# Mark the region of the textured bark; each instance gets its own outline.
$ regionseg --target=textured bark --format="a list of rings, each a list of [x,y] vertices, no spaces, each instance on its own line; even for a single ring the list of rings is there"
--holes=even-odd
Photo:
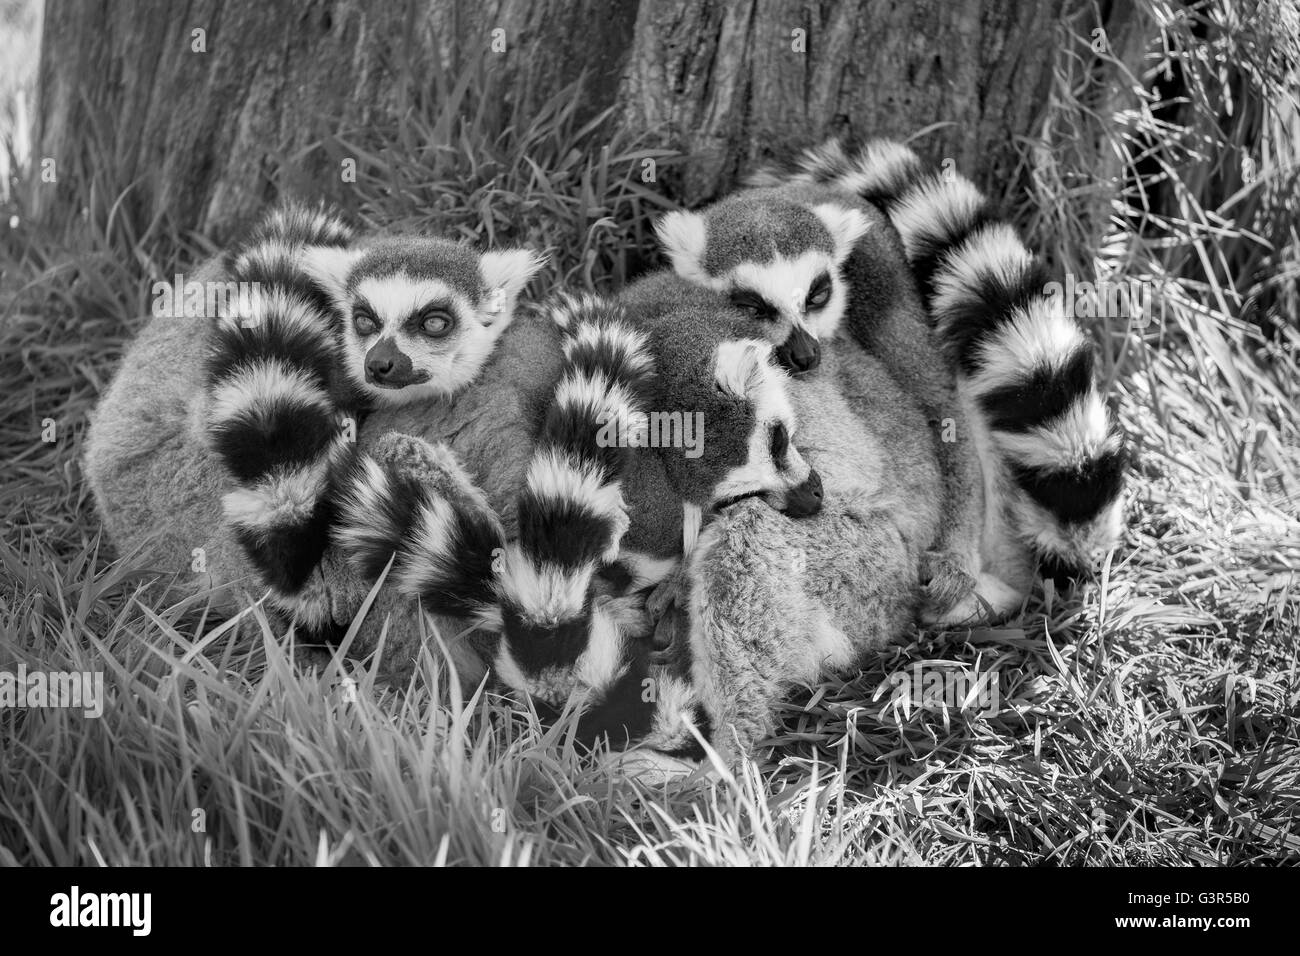
[[[1007,174],[1015,162],[1015,139],[1031,132],[1042,108],[1057,42],[1053,30],[1067,0],[1027,4],[1017,0],[990,0],[841,3],[769,0],[724,5],[691,0],[642,4],[625,88],[627,120],[658,131],[663,141],[696,155],[682,185],[687,202],[713,197],[733,186],[740,169],[837,134],[860,140],[873,136],[907,137],[932,124],[948,124],[925,142],[927,153],[953,159],[958,168],[985,183]],[[796,51],[797,30],[803,30],[804,53]]]
[[[339,188],[338,170],[307,147],[321,137],[400,110],[399,64],[444,63],[455,71],[478,56],[493,55],[508,75],[504,90],[531,111],[585,70],[592,78],[582,105],[586,117],[616,105],[618,122],[690,157],[664,185],[688,204],[719,196],[755,161],[783,156],[832,134],[908,136],[931,124],[946,124],[925,140],[925,152],[952,161],[997,196],[1007,192],[1020,142],[1039,125],[1057,45],[1055,23],[1087,0],[1007,0],[830,2],[826,0],[499,0],[419,0],[378,4],[352,0],[310,0],[292,5],[252,0],[130,0],[114,4],[49,0],[42,48],[35,158],[49,157],[74,176],[109,167],[135,183],[126,207],[143,224],[160,215],[217,239],[272,200],[291,170],[308,181],[293,185],[329,197]],[[40,217],[72,216],[67,189],[38,191]],[[506,54],[487,54],[494,29],[505,30]],[[191,52],[194,29],[206,29],[207,53]],[[804,31],[805,52],[795,51],[796,30]]]

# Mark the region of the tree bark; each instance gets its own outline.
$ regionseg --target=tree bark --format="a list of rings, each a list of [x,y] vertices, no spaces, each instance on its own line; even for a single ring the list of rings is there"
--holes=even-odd
[[[489,51],[494,29],[504,38],[508,94],[528,114],[585,70],[589,76],[583,118],[617,105],[616,123],[649,135],[650,143],[689,154],[663,185],[688,205],[720,196],[754,163],[787,155],[830,135],[906,137],[931,124],[945,124],[923,143],[927,154],[949,159],[997,197],[1010,189],[1021,139],[1035,135],[1051,76],[1058,19],[1088,0],[1013,0],[826,2],[822,0],[511,0],[422,0],[377,4],[351,0],[317,0],[289,5],[258,0],[133,0],[111,4],[49,0],[42,46],[34,159],[53,158],[60,175],[91,177],[113,169],[121,180],[100,185],[118,191],[133,183],[124,208],[144,225],[159,216],[218,240],[275,198],[282,170],[292,167],[328,199],[340,178],[321,151],[309,147],[324,134],[365,124],[401,108],[401,65],[440,62],[454,71]],[[35,210],[39,218],[73,217],[72,190],[40,189]],[[195,30],[203,30],[206,52],[198,52]]]

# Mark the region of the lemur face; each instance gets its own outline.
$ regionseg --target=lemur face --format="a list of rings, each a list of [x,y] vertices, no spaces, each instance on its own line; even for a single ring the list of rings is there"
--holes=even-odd
[[[680,406],[700,412],[704,432],[701,456],[693,460],[673,450],[665,451],[668,474],[681,497],[705,510],[722,508],[748,497],[762,497],[768,504],[795,518],[819,513],[822,505],[821,479],[800,454],[794,442],[797,424],[787,393],[788,377],[774,362],[772,344],[762,340],[723,341],[712,354],[692,359],[682,355],[659,355],[661,389]]]
[[[846,293],[840,267],[870,223],[860,211],[829,203],[809,207],[789,200],[742,193],[724,200],[701,213],[671,212],[659,222],[658,235],[679,277],[729,294],[732,305],[751,320],[752,334],[775,344],[778,363],[793,374],[811,371],[820,363],[820,340],[834,335],[846,309]]]
[[[510,321],[518,295],[542,262],[529,250],[494,251],[480,254],[463,245],[435,238],[391,238],[353,250],[328,250],[313,254],[310,268],[334,281],[329,287],[341,314],[344,363],[348,375],[376,404],[397,404],[453,394],[475,379]]]

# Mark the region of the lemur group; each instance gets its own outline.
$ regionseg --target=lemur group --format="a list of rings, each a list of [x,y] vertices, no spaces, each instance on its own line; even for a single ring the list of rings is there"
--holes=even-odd
[[[202,272],[206,280],[246,282],[256,293],[215,317],[154,316],[139,334],[92,418],[85,467],[107,533],[121,553],[141,556],[234,613],[256,600],[302,642],[347,643],[348,654],[382,652],[408,666],[436,633],[462,683],[531,698],[541,713],[578,708],[578,736],[688,767],[711,747],[728,760],[752,750],[772,732],[775,707],[794,687],[853,669],[920,625],[959,629],[1019,612],[1039,577],[1086,576],[1121,536],[1122,439],[1094,379],[1094,349],[1065,304],[1047,293],[1051,275],[969,179],[937,171],[900,143],[877,140],[852,153],[833,142],[807,152],[792,169],[756,171],[745,187],[702,210],[667,213],[656,229],[668,266],[607,297],[556,290],[521,302],[544,260],[532,249],[484,250],[433,236],[359,234],[325,209],[285,204]],[[608,441],[609,425],[678,411],[702,423],[701,446],[688,455],[670,442]]]

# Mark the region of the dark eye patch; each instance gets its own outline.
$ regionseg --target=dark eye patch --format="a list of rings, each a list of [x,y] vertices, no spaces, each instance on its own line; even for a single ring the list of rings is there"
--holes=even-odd
[[[784,423],[779,422],[770,430],[770,453],[773,461],[778,470],[785,470],[789,446],[789,434]]]
[[[755,318],[768,319],[774,318],[780,311],[760,294],[745,290],[736,290],[731,293],[730,300],[732,306],[744,312],[753,314]]]
[[[422,327],[424,320],[433,316],[444,315],[454,324],[456,320],[457,314],[450,300],[437,299],[424,302],[417,311],[410,314],[403,322],[403,330],[409,334],[418,335],[423,334]]]
[[[823,308],[829,301],[833,290],[831,277],[829,273],[823,272],[812,283],[806,300],[807,306],[813,309]]]
[[[382,324],[368,305],[360,301],[354,307],[352,317],[353,326],[358,335],[365,337],[378,332]]]

